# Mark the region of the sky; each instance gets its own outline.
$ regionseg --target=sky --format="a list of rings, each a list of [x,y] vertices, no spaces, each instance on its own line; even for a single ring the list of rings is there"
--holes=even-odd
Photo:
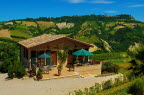
[[[1,0],[0,5],[0,21],[4,21],[20,19],[29,18],[49,17],[59,17],[63,16],[82,15],[88,15],[92,14],[101,15],[109,15],[114,16],[112,15],[127,14],[132,15],[135,19],[140,21],[144,22],[144,0]]]

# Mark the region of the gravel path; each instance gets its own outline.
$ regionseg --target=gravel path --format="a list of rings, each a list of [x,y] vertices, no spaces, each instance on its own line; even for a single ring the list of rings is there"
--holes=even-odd
[[[102,82],[107,80],[116,78],[122,75],[121,74],[113,75],[104,77],[100,77],[94,78],[96,77],[82,78],[75,78],[59,79],[43,81],[35,81],[32,79],[23,80],[19,79],[15,79],[7,81],[6,82],[4,78],[8,76],[5,74],[0,74],[0,95],[68,95],[68,93],[73,91],[77,89],[83,89],[83,88],[92,86],[96,83],[102,83]]]

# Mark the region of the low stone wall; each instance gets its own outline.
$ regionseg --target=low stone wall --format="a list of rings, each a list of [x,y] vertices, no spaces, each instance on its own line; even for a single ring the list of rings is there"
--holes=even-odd
[[[75,71],[79,73],[82,72],[89,72],[94,71],[96,75],[101,75],[101,71],[102,65],[101,63],[99,64],[89,65],[83,66],[79,66],[75,67]]]
[[[78,74],[73,74],[75,75],[70,75],[62,76],[54,77],[41,79],[41,81],[48,80],[56,79],[69,78],[80,78],[80,75]],[[35,79],[36,79],[36,78],[35,77]]]

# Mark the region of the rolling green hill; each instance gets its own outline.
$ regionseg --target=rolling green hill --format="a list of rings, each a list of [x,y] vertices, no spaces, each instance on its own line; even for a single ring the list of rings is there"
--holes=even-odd
[[[144,43],[144,23],[139,21],[135,20],[132,16],[123,14],[123,15],[110,16],[106,15],[86,15],[78,16],[80,15],[70,16],[66,16],[54,18],[46,17],[41,17],[36,19],[30,18],[25,19],[15,20],[4,22],[0,22],[0,27],[1,31],[7,29],[9,30],[10,35],[13,40],[17,41],[33,37],[44,34],[44,33],[49,34],[63,34],[67,36],[75,39],[93,44],[100,48],[96,53],[103,52],[117,52],[126,51],[130,45],[132,45],[136,43]]]

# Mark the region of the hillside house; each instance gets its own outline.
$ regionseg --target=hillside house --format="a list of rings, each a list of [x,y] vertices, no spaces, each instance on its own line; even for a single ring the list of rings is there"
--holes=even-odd
[[[21,41],[19,41],[20,47],[20,55],[21,61],[24,66],[30,70],[34,67],[32,66],[36,66],[38,67],[42,65],[57,65],[58,63],[58,56],[57,51],[59,50],[63,50],[68,49],[67,63],[71,63],[75,61],[76,60],[76,56],[73,56],[72,53],[76,51],[81,49],[85,49],[87,50],[91,47],[93,47],[93,45],[70,38],[63,35],[57,35],[45,34],[40,36],[39,36],[25,40]],[[40,58],[37,57],[42,54],[43,54],[45,53],[51,56],[51,58],[44,59]],[[78,59],[79,61],[83,60],[83,57],[79,57]],[[87,62],[88,60],[88,58],[86,57],[84,57]]]

